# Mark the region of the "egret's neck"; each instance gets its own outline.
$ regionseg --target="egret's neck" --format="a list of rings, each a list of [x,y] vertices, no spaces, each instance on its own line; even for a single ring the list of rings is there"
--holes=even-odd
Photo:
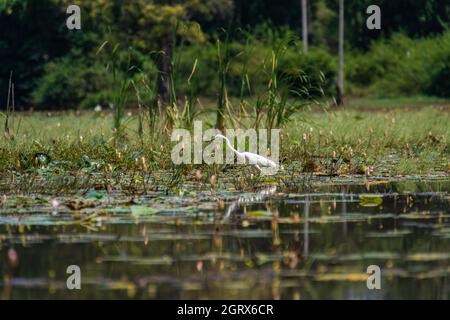
[[[228,138],[223,136],[222,138],[225,139],[227,146],[235,153],[240,156],[242,156],[242,153],[241,153],[235,149],[234,148],[231,143],[229,139]]]

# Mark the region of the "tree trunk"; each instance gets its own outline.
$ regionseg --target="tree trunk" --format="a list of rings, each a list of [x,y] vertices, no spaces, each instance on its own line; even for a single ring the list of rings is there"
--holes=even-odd
[[[167,105],[169,101],[169,86],[171,69],[173,50],[173,36],[169,33],[166,38],[162,45],[161,52],[157,60],[157,65],[159,73],[157,80],[157,87],[159,99],[161,105]]]
[[[336,101],[337,105],[344,105],[344,0],[339,0],[339,64],[338,71],[337,92]]]
[[[308,51],[308,30],[307,11],[307,0],[303,0],[301,1],[302,11],[302,29],[303,37],[302,35],[303,40],[304,52],[307,53]]]

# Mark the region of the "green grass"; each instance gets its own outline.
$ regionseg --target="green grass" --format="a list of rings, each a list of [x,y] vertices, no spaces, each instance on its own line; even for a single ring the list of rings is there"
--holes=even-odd
[[[356,108],[371,108],[375,109],[386,108],[395,108],[416,107],[439,106],[444,106],[450,109],[450,99],[441,98],[437,97],[419,96],[415,96],[389,97],[374,97],[370,96],[368,97],[354,98],[349,101],[349,106]]]
[[[10,134],[0,141],[0,191],[10,193],[53,193],[85,192],[92,188],[111,190],[121,190],[128,194],[139,194],[144,190],[182,190],[187,186],[209,186],[214,188],[213,178],[221,181],[219,187],[230,183],[240,190],[252,190],[266,183],[276,183],[287,188],[293,188],[307,182],[304,178],[316,175],[336,176],[351,175],[356,181],[358,176],[374,176],[395,177],[407,175],[448,175],[450,170],[450,113],[448,109],[436,106],[413,108],[392,107],[378,113],[372,108],[349,107],[338,109],[329,109],[323,105],[296,113],[282,129],[280,158],[284,169],[277,176],[268,178],[260,177],[249,168],[234,170],[216,165],[173,165],[171,158],[171,151],[174,144],[170,140],[170,131],[166,130],[167,120],[162,114],[157,117],[155,133],[149,132],[149,126],[141,126],[138,110],[126,111],[122,120],[122,138],[118,144],[113,126],[114,111],[109,110],[99,113],[87,112],[37,113],[14,114]],[[214,126],[216,113],[212,110],[196,118],[203,120],[203,131]],[[243,128],[252,127],[254,120],[251,113],[242,123]],[[231,120],[227,119],[227,127],[231,128]]]
[[[305,119],[289,126],[288,134],[291,141],[306,145],[303,157],[307,159],[309,155],[326,159],[332,157],[333,151],[342,157],[364,166],[374,166],[375,173],[392,175],[405,174],[421,174],[447,170],[450,159],[450,112],[442,110],[438,107],[427,107],[414,110],[405,111],[401,108],[394,108],[390,111],[380,112],[373,112],[365,110],[349,109],[332,112],[316,112],[306,115]],[[306,141],[301,137],[306,133]]]

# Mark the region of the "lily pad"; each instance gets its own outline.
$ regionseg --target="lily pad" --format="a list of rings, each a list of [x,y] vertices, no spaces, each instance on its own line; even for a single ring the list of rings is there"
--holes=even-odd
[[[136,205],[130,207],[131,211],[132,214],[137,215],[153,215],[159,212],[159,210],[151,207]]]
[[[247,215],[255,217],[267,217],[272,216],[272,212],[268,211],[260,210],[254,210],[256,211],[252,211],[246,212]]]
[[[376,207],[382,204],[383,203],[383,199],[381,196],[377,195],[374,195],[369,194],[365,195],[361,195],[359,196],[360,200],[361,200],[360,205],[366,207]]]

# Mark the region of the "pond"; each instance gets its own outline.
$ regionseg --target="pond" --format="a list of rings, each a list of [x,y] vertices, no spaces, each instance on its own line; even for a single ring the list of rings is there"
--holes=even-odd
[[[375,183],[368,189],[366,184],[323,184],[307,192],[283,193],[272,187],[251,194],[231,190],[221,193],[202,192],[180,195],[149,194],[131,199],[123,195],[94,194],[95,204],[72,210],[66,207],[64,198],[51,199],[36,195],[24,202],[22,197],[9,197],[0,208],[0,294],[3,299],[75,299],[321,299],[448,299],[450,291],[450,180]],[[367,289],[367,268],[370,264],[381,267],[381,290]],[[81,290],[67,290],[67,268],[75,264],[81,269]]]

